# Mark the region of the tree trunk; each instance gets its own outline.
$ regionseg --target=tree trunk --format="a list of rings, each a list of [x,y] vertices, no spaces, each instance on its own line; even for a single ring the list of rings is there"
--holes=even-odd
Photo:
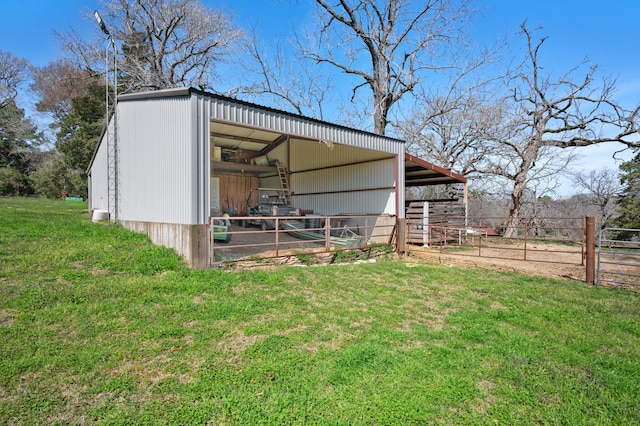
[[[380,135],[385,135],[385,133],[388,122],[387,118],[390,106],[389,103],[389,97],[392,95],[384,93],[384,87],[382,86],[377,88],[374,92],[374,98],[373,96],[374,104],[374,114],[373,118],[374,122],[374,133]]]
[[[520,211],[522,206],[524,193],[527,187],[528,178],[531,170],[535,165],[535,161],[538,157],[541,143],[539,138],[534,137],[528,141],[524,149],[518,153],[521,160],[521,162],[513,178],[514,186],[512,191],[509,209],[509,216],[503,237],[508,238],[514,238],[518,237],[518,227],[520,219]]]
[[[374,114],[374,133],[378,135],[385,135],[386,128],[387,124],[387,120],[385,115],[383,115],[383,113],[376,110]]]
[[[518,237],[518,225],[520,218],[520,209],[522,201],[522,198],[526,185],[525,179],[523,174],[518,174],[516,177],[513,190],[511,196],[509,208],[509,216],[503,237],[506,238],[514,238]]]

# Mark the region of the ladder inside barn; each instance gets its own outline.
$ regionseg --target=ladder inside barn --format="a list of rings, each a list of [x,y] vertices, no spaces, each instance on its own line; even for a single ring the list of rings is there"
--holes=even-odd
[[[281,185],[283,196],[287,205],[291,206],[291,197],[288,179],[287,169],[277,160],[276,165]]]

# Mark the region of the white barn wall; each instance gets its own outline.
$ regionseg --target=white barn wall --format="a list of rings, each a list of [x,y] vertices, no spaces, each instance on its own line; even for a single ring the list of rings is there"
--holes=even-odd
[[[299,193],[308,192],[316,192],[357,191],[384,188],[389,189],[395,187],[395,179],[394,175],[395,169],[394,159],[390,159],[360,164],[340,166],[315,170],[311,170],[306,172],[298,172],[294,174],[295,180],[293,184],[292,190]]]
[[[203,267],[207,264],[206,222],[209,215],[210,157],[210,119],[277,132],[285,135],[324,142],[291,143],[292,153],[286,152],[287,142],[272,153],[279,159],[292,160],[288,167],[293,171],[290,182],[293,192],[321,192],[299,196],[300,205],[327,214],[352,213],[388,213],[404,217],[404,181],[395,177],[404,175],[404,145],[401,141],[339,126],[190,89],[171,89],[162,91],[119,96],[118,119],[119,220],[127,227],[148,234],[154,242],[174,248],[194,267]],[[91,202],[94,209],[108,202],[106,146],[103,141],[92,164],[91,175]],[[301,152],[307,143],[312,152]],[[332,167],[352,161],[357,164]],[[301,148],[298,154],[293,152],[294,147]],[[385,157],[394,157],[378,161],[371,161]]]
[[[108,159],[106,138],[106,134],[103,134],[103,138],[100,143],[94,157],[89,174],[89,211],[97,210],[102,210],[109,211],[108,186]],[[111,123],[109,127],[112,135],[113,124]],[[114,213],[110,212],[112,218]]]
[[[377,190],[379,191],[372,191],[349,193],[322,194],[310,196],[300,195],[294,197],[294,203],[296,207],[307,210],[313,210],[314,214],[325,215],[341,215],[370,214],[393,214],[395,210],[395,193],[391,191]]]
[[[120,101],[118,113],[119,179],[119,216],[124,220],[130,221],[193,224],[198,223],[198,176],[197,172],[198,152],[193,135],[193,120],[188,97],[167,97],[169,98],[137,99]]]
[[[292,175],[291,184],[296,206],[305,209],[310,209],[322,214],[396,214],[395,167],[395,159],[388,159],[374,162],[301,172]]]
[[[376,151],[370,148],[366,149],[334,143],[323,143],[307,141],[294,141],[291,145],[291,159],[293,163],[291,169],[292,172],[302,171],[343,164],[352,164],[359,163],[386,158],[388,159],[394,154]],[[389,171],[393,174],[393,169]]]
[[[396,214],[396,193],[395,158],[389,158],[390,154],[372,150],[338,144],[303,142],[296,142],[291,145],[292,172],[291,179],[291,188],[293,193],[296,206],[323,214]]]

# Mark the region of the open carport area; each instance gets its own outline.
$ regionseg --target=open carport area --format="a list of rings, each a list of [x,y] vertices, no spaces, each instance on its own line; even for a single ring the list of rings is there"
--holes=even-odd
[[[337,252],[347,250],[365,249],[377,246],[391,247],[395,238],[395,217],[387,215],[380,216],[366,215],[334,216],[314,216],[295,217],[270,217],[274,222],[273,229],[265,229],[255,226],[242,226],[249,217],[237,217],[229,221],[229,230],[221,233],[219,227],[212,227],[210,246],[211,265],[241,261]],[[223,220],[219,218],[213,221]]]

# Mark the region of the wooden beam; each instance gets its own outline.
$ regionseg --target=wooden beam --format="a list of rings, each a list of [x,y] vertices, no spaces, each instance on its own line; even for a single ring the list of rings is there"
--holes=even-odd
[[[249,142],[263,144],[268,146],[270,144],[274,142],[271,142],[273,141],[254,138],[223,134],[211,132],[210,135],[213,137],[235,140],[243,142]]]
[[[219,161],[211,161],[211,169],[212,173],[222,171],[238,173],[257,174],[268,173],[272,173],[277,174],[277,170],[276,167],[255,165],[244,163],[238,163]]]
[[[266,155],[273,150],[283,143],[289,140],[289,136],[287,135],[281,135],[260,151],[259,155]]]

